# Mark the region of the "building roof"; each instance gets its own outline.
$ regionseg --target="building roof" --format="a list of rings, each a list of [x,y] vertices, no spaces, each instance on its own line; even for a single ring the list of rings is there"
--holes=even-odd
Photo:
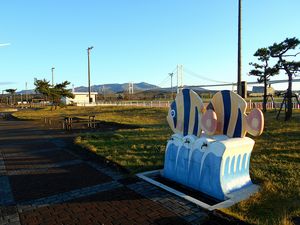
[[[87,95],[90,93],[88,92],[71,92],[75,95]],[[91,92],[91,95],[95,95],[99,93],[96,92]]]
[[[254,93],[263,93],[264,91],[264,87],[262,86],[253,86],[252,91]]]

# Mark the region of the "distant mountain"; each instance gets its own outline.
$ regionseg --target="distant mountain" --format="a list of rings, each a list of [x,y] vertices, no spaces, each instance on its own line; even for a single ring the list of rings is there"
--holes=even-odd
[[[119,83],[114,83],[112,84],[93,85],[91,87],[91,91],[96,92],[100,92],[101,94],[104,90],[105,93],[115,93],[127,91],[129,88],[129,83],[117,84]],[[133,88],[134,92],[146,91],[147,90],[158,89],[161,87],[143,82],[140,83],[135,83],[133,84]],[[82,86],[75,88],[75,92],[86,92],[88,91],[88,87]]]
[[[20,94],[24,94],[22,95],[29,94],[36,94],[35,90],[22,90],[15,93]]]
[[[117,84],[119,83],[115,83],[111,84],[91,85],[91,91],[94,92],[107,93],[105,94],[113,93],[117,93],[121,92],[128,91],[129,87],[129,83]],[[172,88],[164,88],[144,82],[139,82],[141,83],[134,83],[133,85],[134,93],[141,92],[170,92]],[[196,91],[197,92],[204,92],[209,91],[209,90],[202,88],[197,88],[194,86],[185,86],[185,88],[190,88]],[[75,92],[86,92],[88,91],[88,87],[82,86],[78,87],[75,87]],[[24,91],[26,90],[22,90],[16,93],[19,94],[35,94],[35,90],[30,90]],[[173,87],[173,91],[176,92],[177,87]]]

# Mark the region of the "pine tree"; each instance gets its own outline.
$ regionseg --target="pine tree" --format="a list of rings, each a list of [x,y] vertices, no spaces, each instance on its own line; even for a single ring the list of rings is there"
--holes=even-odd
[[[53,108],[54,105],[56,110],[57,107],[61,102],[61,98],[64,97],[74,98],[74,96],[71,91],[72,90],[68,90],[67,87],[70,83],[71,82],[65,81],[63,82],[55,85],[55,86],[50,85],[50,81],[48,81],[44,79],[45,80],[36,80],[34,84],[35,84],[36,88],[35,89],[36,92],[41,94],[47,99],[48,99],[52,101],[52,104],[51,111]]]
[[[287,93],[286,95],[288,104],[287,105],[287,110],[285,116],[285,121],[289,120],[292,116],[292,83],[293,77],[299,74],[300,72],[300,61],[288,61],[287,58],[295,58],[300,52],[293,54],[288,54],[288,52],[295,49],[300,43],[299,38],[298,40],[295,36],[294,38],[287,38],[279,44],[275,43],[273,45],[268,48],[270,52],[270,56],[277,59],[278,60],[276,65],[275,66],[281,70],[285,71],[288,76],[288,86]]]
[[[277,74],[279,74],[279,68],[275,66],[271,67],[269,64],[270,56],[270,50],[267,48],[260,48],[255,52],[254,56],[257,57],[260,62],[261,60],[261,64],[255,63],[249,63],[256,69],[252,69],[249,73],[249,75],[255,76],[259,77],[257,78],[258,82],[265,84],[264,85],[263,106],[263,112],[266,112],[267,96],[267,86],[271,76],[273,76]]]

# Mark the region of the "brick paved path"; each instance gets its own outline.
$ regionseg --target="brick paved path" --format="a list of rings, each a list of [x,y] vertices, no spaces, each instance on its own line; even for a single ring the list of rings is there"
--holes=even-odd
[[[202,224],[223,224],[207,222],[208,212],[201,209],[191,203],[177,197],[159,189],[139,179],[126,179],[124,174],[102,163],[89,160],[86,156],[79,154],[72,150],[72,135],[57,131],[44,130],[36,122],[12,121],[0,121],[0,225],[8,224],[13,225],[26,224],[30,225],[39,224],[121,224]]]

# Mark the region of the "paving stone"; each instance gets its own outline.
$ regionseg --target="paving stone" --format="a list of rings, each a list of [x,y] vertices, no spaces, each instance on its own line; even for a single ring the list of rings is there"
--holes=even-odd
[[[14,203],[14,199],[11,191],[9,181],[7,176],[0,176],[0,205],[9,205]]]
[[[97,194],[82,198],[72,200],[66,203],[63,203],[59,206],[54,204],[48,207],[53,210],[53,214],[51,220],[59,223],[63,222],[62,218],[69,217],[79,222],[79,224],[93,223],[100,224],[102,223],[107,224],[187,224],[185,221],[169,210],[127,188],[124,187],[102,192]],[[43,223],[43,219],[46,211],[42,207],[31,211],[22,212],[20,215],[21,219],[24,224],[30,224],[26,221],[30,221],[34,218],[38,218],[38,223]],[[81,208],[83,210],[84,216],[80,217]],[[152,212],[154,208],[156,212]]]
[[[1,169],[0,167],[1,172],[0,177],[0,205],[10,205],[14,203],[14,200],[9,181],[8,177],[6,176],[7,174],[5,164],[3,158],[3,154],[4,153],[0,152],[0,163]]]
[[[122,185],[115,181],[111,181],[113,182],[109,182],[102,184],[96,185],[91,187],[70,191],[71,192],[62,193],[52,196],[39,199],[35,200],[28,201],[20,203],[21,205],[19,208],[19,212],[29,211],[32,210],[32,206],[35,206],[35,210],[37,208],[42,208],[46,206],[50,206],[52,204],[62,203],[68,201],[82,197],[93,195],[96,193],[105,191],[110,190],[121,187],[121,186]]]
[[[17,207],[13,204],[12,209],[7,205],[3,206],[5,211],[0,219],[0,224],[52,224],[106,224],[201,224],[202,219],[206,217],[206,213],[192,204],[139,179],[125,180],[126,175],[101,162],[90,162],[88,157],[82,156],[72,150],[72,140],[74,134],[41,129],[34,122],[12,121],[0,121],[0,140],[1,144],[0,153],[0,175],[3,179],[0,184],[12,193],[10,198],[1,201],[8,203],[15,198]],[[0,207],[0,216],[3,213]],[[5,164],[2,155],[4,151],[4,156]],[[5,145],[5,150],[1,147]]]
[[[4,218],[4,217],[6,218],[17,213],[17,210],[15,206],[2,206],[1,204],[0,209],[0,218]]]
[[[45,148],[47,149],[41,148],[43,149],[33,150],[26,150],[26,152],[22,151],[22,152],[4,153],[3,154],[5,157],[6,158],[16,157],[24,155],[25,153],[30,154],[44,153],[53,151],[57,151],[59,149],[55,148]]]
[[[45,168],[45,165],[53,163],[59,163],[64,161],[68,161],[75,160],[76,158],[70,154],[64,151],[60,150],[56,150],[56,151],[45,152],[39,153],[41,152],[29,153],[18,154],[18,156],[10,157],[4,157],[5,166],[7,171],[24,169],[41,168]]]
[[[101,165],[91,162],[87,162],[89,165],[101,172],[104,173],[109,176],[113,179],[116,180],[120,180],[124,178],[124,174],[120,173],[122,172],[115,171],[110,167]]]
[[[2,206],[1,204],[0,209],[0,223],[1,225],[8,224],[13,224],[20,225],[20,221],[18,213],[17,208],[16,206]]]
[[[67,166],[74,165],[82,163],[82,161],[80,160],[71,160],[62,162],[58,163],[42,164],[40,164],[31,166],[28,168],[21,168],[14,170],[8,170],[6,174],[9,176],[16,175],[24,175],[35,174],[48,173],[53,168],[57,168]]]
[[[70,191],[76,189],[95,185],[111,181],[111,178],[106,175],[99,172],[84,163],[80,164],[58,168],[50,169],[46,172],[39,174],[17,175],[10,176],[9,178],[13,194],[16,202],[26,201],[34,199],[38,199],[44,197]]]
[[[128,185],[129,188],[146,197],[160,204],[178,215],[182,216],[187,221],[193,224],[199,224],[206,219],[207,219],[207,214],[206,210],[200,209],[198,206],[169,193],[159,188],[144,181],[141,181],[136,183]],[[196,214],[198,216],[192,216]]]
[[[6,156],[6,154],[14,154],[18,155],[19,154],[24,154],[32,152],[39,152],[40,150],[51,149],[55,148],[56,146],[56,145],[48,141],[44,141],[34,140],[36,141],[24,142],[10,142],[2,145],[2,153],[3,151],[5,158]],[[40,134],[42,133],[40,132],[39,132]]]

